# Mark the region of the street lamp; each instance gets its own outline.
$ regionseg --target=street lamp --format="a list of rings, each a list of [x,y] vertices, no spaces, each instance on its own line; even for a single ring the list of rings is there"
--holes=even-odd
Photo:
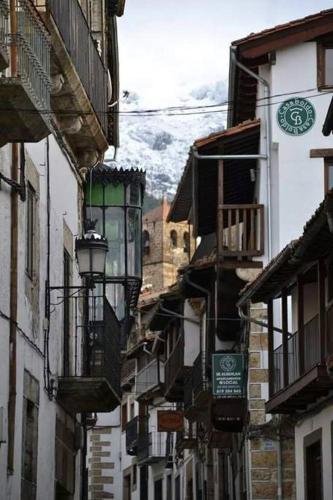
[[[105,270],[106,257],[108,250],[108,240],[96,232],[95,228],[95,223],[92,221],[87,221],[86,227],[87,229],[85,234],[81,238],[77,238],[75,244],[75,250],[79,271],[79,275],[87,280],[87,284],[92,287],[95,278],[104,278]]]

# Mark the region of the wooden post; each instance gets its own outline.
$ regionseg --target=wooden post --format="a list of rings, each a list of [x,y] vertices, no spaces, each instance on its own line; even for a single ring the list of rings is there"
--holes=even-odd
[[[318,278],[318,301],[319,323],[320,349],[320,362],[325,364],[326,352],[326,326],[325,303],[325,263],[323,259],[319,259],[317,266]]]
[[[269,380],[269,397],[271,398],[274,393],[274,341],[273,318],[273,302],[274,301],[270,300],[267,305],[268,319],[268,358]]]
[[[282,291],[282,334],[283,356],[283,386],[287,388],[289,381],[289,371],[288,338],[288,311],[287,292],[285,288]]]
[[[297,281],[297,315],[298,337],[298,349],[299,371],[298,375],[302,375],[304,372],[304,295],[303,276],[298,274]]]

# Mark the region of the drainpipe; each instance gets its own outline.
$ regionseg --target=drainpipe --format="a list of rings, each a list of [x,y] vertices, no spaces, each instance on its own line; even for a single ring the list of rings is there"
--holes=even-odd
[[[8,412],[8,440],[7,463],[7,469],[9,474],[13,474],[14,468],[15,427],[16,397],[16,370],[17,342],[16,333],[17,317],[18,267],[18,194],[15,189],[11,191],[11,230],[10,257],[11,261],[10,268],[10,314],[9,351],[9,389]],[[12,147],[11,179],[17,183],[18,181],[18,163],[19,159],[18,144],[14,143]],[[11,33],[16,35],[17,29],[17,21],[15,0],[10,0],[10,17]],[[11,61],[11,76],[17,76],[17,48],[15,44],[12,44],[10,49]]]
[[[235,64],[239,68],[263,85],[264,89],[264,95],[266,104],[265,108],[266,118],[266,154],[267,176],[267,221],[266,225],[267,229],[268,247],[268,260],[271,260],[272,256],[272,252],[271,219],[271,170],[271,106],[270,97],[271,95],[269,82],[252,71],[239,61],[236,56],[236,47],[231,46],[230,54],[231,56],[231,64]]]

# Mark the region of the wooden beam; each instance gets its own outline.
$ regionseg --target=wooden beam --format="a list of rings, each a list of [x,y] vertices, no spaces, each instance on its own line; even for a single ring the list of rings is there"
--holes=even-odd
[[[310,149],[310,158],[324,158],[333,157],[333,148],[328,148],[324,149]]]
[[[325,263],[323,259],[319,259],[317,267],[318,277],[318,301],[319,323],[320,349],[320,358],[322,363],[326,362],[325,361],[326,355],[326,321],[325,298]]]
[[[288,343],[288,302],[287,300],[288,296],[285,287],[282,291],[282,334],[283,356],[283,387],[287,387],[289,383],[289,366]]]
[[[274,301],[270,300],[267,305],[268,321],[268,358],[269,380],[269,397],[271,398],[274,393],[274,336],[273,323],[274,325],[273,316],[273,302]]]
[[[298,346],[299,368],[299,375],[302,375],[304,371],[304,291],[303,276],[298,274],[297,281],[297,308],[298,342]]]

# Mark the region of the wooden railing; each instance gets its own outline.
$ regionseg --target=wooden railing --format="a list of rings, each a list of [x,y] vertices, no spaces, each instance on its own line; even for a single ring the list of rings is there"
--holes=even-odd
[[[147,365],[141,370],[137,373],[136,378],[136,389],[137,397],[157,387],[159,384],[164,382],[164,367],[162,363],[157,359],[155,359]]]
[[[63,41],[98,118],[106,137],[108,136],[108,73],[103,63],[78,0],[47,0],[47,5],[62,37]]]
[[[241,204],[239,205],[222,205],[219,209],[220,213],[219,216],[222,221],[222,237],[220,240],[220,248],[219,250],[220,256],[233,257],[251,257],[263,255],[264,251],[264,205]]]
[[[136,360],[134,359],[128,359],[123,362],[121,368],[121,384],[123,385],[125,384],[131,379],[135,376],[136,368]]]
[[[304,362],[304,366],[302,370],[300,367],[300,350],[299,333],[296,332],[288,338],[288,385],[292,383],[305,373],[315,366],[320,363],[320,340],[318,324],[319,326],[319,316],[317,315],[304,325],[303,336],[304,334],[304,352],[303,356]],[[273,354],[274,370],[274,391],[275,393],[284,388],[285,386],[283,378],[283,346],[281,345],[275,349]]]

